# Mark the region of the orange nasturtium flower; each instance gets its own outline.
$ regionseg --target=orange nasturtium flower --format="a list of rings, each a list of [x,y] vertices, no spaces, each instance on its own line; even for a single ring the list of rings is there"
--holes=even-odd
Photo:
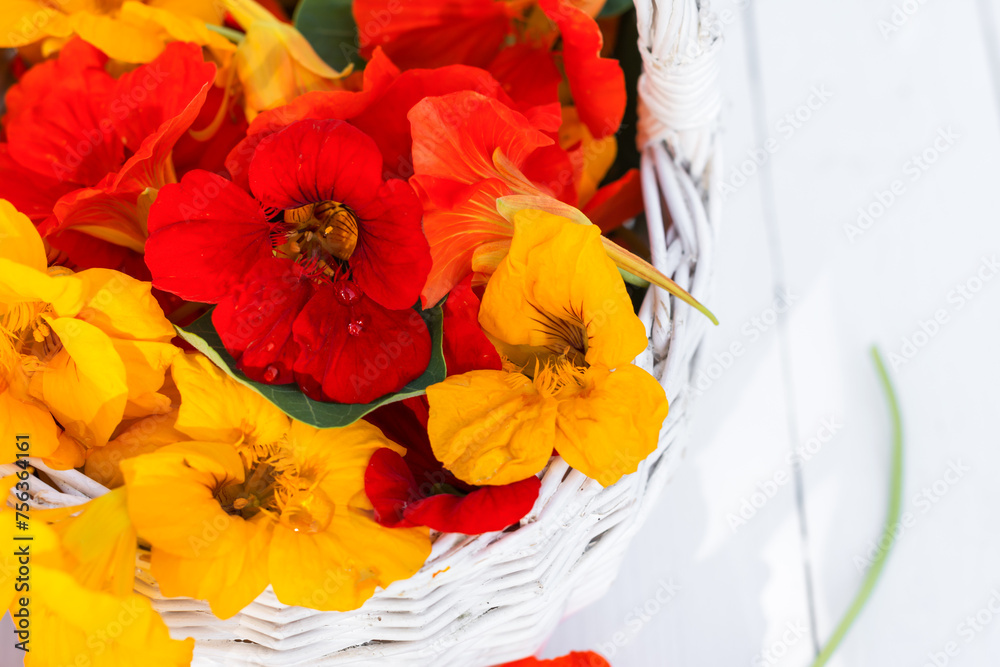
[[[232,47],[224,37],[208,29],[206,25],[221,25],[224,15],[219,3],[199,0],[15,0],[4,0],[0,5],[0,47],[15,48],[39,44],[42,55],[47,56],[59,50],[75,34],[114,59],[132,63],[148,63],[160,55],[167,43],[174,41],[194,42],[220,52],[231,51]]]
[[[91,269],[76,273],[60,267],[48,267],[44,245],[31,221],[5,200],[0,200],[0,317],[0,455],[0,461],[15,461],[15,433],[31,434],[31,454],[62,467],[82,466],[84,449],[105,445],[123,418],[134,418],[170,411],[170,399],[159,393],[167,369],[178,350],[170,342],[175,332],[151,294],[150,285],[109,269]]]
[[[181,356],[175,360],[172,373],[182,398],[174,428],[189,439],[121,462],[132,520],[140,536],[152,545],[151,570],[165,595],[207,599],[218,618],[232,617],[271,584],[278,599],[286,604],[341,611],[356,609],[379,588],[416,573],[431,551],[427,528],[386,529],[376,523],[364,489],[364,473],[371,455],[384,446],[401,452],[372,425],[360,421],[348,427],[320,430],[292,420],[258,394],[230,378],[202,356]]]
[[[602,245],[598,227],[584,226],[545,212],[526,210],[514,214],[514,235],[510,249],[487,284],[478,321],[506,361],[504,370],[481,370],[453,376],[427,389],[430,408],[428,431],[435,456],[462,481],[473,484],[507,484],[539,473],[548,462],[553,446],[570,465],[606,486],[632,471],[656,448],[660,429],[668,408],[664,390],[651,375],[630,363],[648,345],[644,327],[635,314],[621,278]]]
[[[310,92],[342,89],[340,80],[351,72],[351,67],[339,73],[324,62],[301,33],[293,26],[280,20],[254,0],[223,0],[226,7],[245,32],[245,36],[236,48],[235,59],[236,70],[243,87],[247,119],[252,121],[260,112],[288,104],[301,95]]]

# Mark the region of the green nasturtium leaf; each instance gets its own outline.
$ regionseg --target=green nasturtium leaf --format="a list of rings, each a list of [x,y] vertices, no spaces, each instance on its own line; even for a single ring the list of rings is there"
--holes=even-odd
[[[310,399],[300,391],[296,384],[280,385],[268,385],[251,380],[238,370],[236,362],[226,350],[211,321],[211,312],[207,313],[185,328],[176,327],[178,335],[236,380],[264,397],[292,418],[319,428],[343,427],[351,424],[382,405],[425,394],[427,386],[443,381],[447,375],[442,345],[443,339],[443,317],[441,306],[419,312],[428,326],[432,340],[431,360],[424,373],[395,393],[384,396],[369,404],[345,404],[321,402]]]
[[[295,26],[304,36],[319,56],[334,69],[341,70],[352,63],[358,68],[362,68],[365,64],[359,53],[358,29],[351,10],[352,0],[303,0],[295,11],[293,19]]]

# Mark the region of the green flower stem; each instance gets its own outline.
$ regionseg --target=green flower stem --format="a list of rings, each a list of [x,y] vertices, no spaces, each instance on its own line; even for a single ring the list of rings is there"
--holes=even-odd
[[[245,34],[227,27],[223,26],[205,23],[206,28],[223,36],[237,44],[241,43],[245,37]]]
[[[811,667],[821,667],[826,664],[838,647],[871,596],[883,570],[888,556],[894,542],[894,530],[900,519],[902,492],[903,445],[902,424],[899,407],[894,389],[877,346],[871,350],[877,371],[887,397],[893,429],[892,462],[889,501],[887,517],[879,545],[886,543],[886,547],[878,552],[862,583],[861,587],[849,608],[826,645],[813,663]]]

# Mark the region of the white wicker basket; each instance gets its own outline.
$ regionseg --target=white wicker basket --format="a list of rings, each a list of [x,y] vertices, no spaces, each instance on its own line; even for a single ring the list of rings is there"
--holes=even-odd
[[[150,598],[176,637],[196,638],[195,665],[382,665],[479,667],[527,657],[537,651],[564,617],[601,597],[613,583],[628,544],[643,522],[680,455],[688,396],[687,388],[708,320],[656,287],[650,291],[640,311],[652,344],[635,362],[655,375],[664,387],[671,407],[656,450],[635,473],[606,489],[556,459],[544,473],[540,496],[533,510],[515,530],[478,536],[442,535],[436,539],[431,557],[419,573],[376,594],[360,610],[344,613],[321,612],[279,604],[270,588],[237,616],[220,622],[202,601],[162,598],[148,571],[148,554],[140,554],[136,589]],[[718,116],[721,104],[717,81],[719,38],[710,32],[707,3],[696,0],[637,0],[639,42],[645,70],[639,84],[642,179],[654,265],[703,302],[708,302],[718,201],[714,186],[718,173]],[[50,471],[39,463],[56,487],[33,481],[34,505],[45,507],[79,504],[107,490],[79,473]]]

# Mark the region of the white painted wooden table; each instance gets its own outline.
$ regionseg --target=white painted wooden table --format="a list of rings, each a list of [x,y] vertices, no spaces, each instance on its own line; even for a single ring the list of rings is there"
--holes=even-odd
[[[826,0],[722,0],[712,3],[727,31],[724,58],[726,181],[734,187],[726,202],[713,309],[722,322],[709,339],[710,364],[693,420],[687,457],[637,541],[609,597],[565,622],[545,650],[548,657],[579,649],[601,649],[616,667],[807,666],[851,601],[884,518],[889,476],[890,423],[867,349],[873,343],[905,360],[893,371],[906,425],[905,525],[874,596],[830,664],[840,667],[1000,666],[1000,295],[1000,0]],[[804,449],[800,500],[787,458]]]

